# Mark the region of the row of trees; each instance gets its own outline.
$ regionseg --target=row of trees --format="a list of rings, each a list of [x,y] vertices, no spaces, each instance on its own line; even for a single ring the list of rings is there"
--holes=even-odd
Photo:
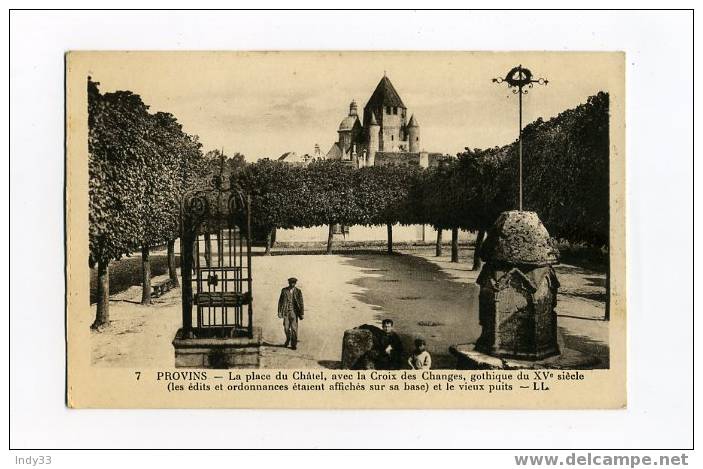
[[[458,261],[458,231],[463,229],[477,232],[476,251],[480,246],[485,233],[501,211],[517,208],[517,142],[489,149],[469,149],[433,168],[389,166],[354,169],[338,161],[318,160],[304,167],[267,159],[247,164],[240,153],[228,159],[218,150],[203,155],[198,138],[186,134],[171,114],[150,112],[139,96],[127,91],[101,94],[96,83],[89,80],[90,222],[90,264],[98,268],[98,310],[94,326],[100,326],[108,320],[108,262],[141,249],[143,264],[143,303],[150,303],[149,247],[167,243],[170,276],[177,283],[173,244],[178,235],[179,203],[184,192],[206,183],[212,173],[231,174],[252,198],[252,219],[256,233],[268,233],[268,249],[273,229],[329,225],[327,252],[332,252],[333,225],[387,225],[388,252],[393,252],[393,224],[430,224],[438,230],[438,250],[441,246],[441,230],[452,231],[452,261]],[[601,93],[547,121],[537,120],[524,128],[524,209],[536,211],[552,235],[571,241],[608,246],[608,167],[609,163],[608,116],[608,94]],[[478,256],[474,254],[474,269],[481,268]]]
[[[174,116],[165,112],[150,113],[148,107],[139,96],[128,91],[101,94],[98,83],[88,79],[89,156],[89,262],[91,267],[96,267],[98,276],[98,293],[97,312],[93,327],[103,326],[109,319],[109,262],[141,249],[142,265],[142,303],[149,304],[151,299],[150,247],[167,244],[169,274],[172,282],[178,282],[175,263],[174,242],[179,236],[179,201],[184,192],[198,184],[204,177],[207,167],[197,138],[186,134]]]
[[[410,166],[389,166],[355,169],[339,161],[319,160],[303,167],[266,159],[240,166],[237,173],[240,184],[252,195],[254,221],[259,232],[269,232],[273,229],[330,225],[327,252],[332,250],[332,225],[386,225],[388,230],[388,252],[392,252],[392,225],[397,224],[430,224],[438,230],[438,237],[444,229],[452,232],[452,261],[458,261],[458,230],[463,229],[477,232],[476,249],[480,247],[486,231],[501,212],[517,208],[518,144],[513,142],[505,146],[488,149],[467,149],[455,158],[448,158],[438,166],[424,170]],[[566,111],[547,121],[538,120],[526,126],[523,132],[524,157],[524,209],[537,212],[553,236],[574,242],[584,242],[601,248],[608,244],[609,138],[608,94],[599,93],[580,106]],[[474,268],[480,268],[479,257],[474,255]]]
[[[564,112],[546,122],[540,119],[526,126],[522,134],[524,151],[523,166],[524,198],[523,209],[537,212],[552,236],[572,242],[607,248],[609,236],[609,94],[601,92],[588,98],[587,102]],[[447,227],[458,227],[478,232],[478,244],[484,232],[495,220],[500,212],[516,208],[518,204],[518,143],[516,141],[504,146],[487,149],[468,149],[446,165],[428,173],[428,178],[437,180],[426,187],[431,191],[436,190],[434,197],[429,193],[424,194],[427,199],[433,199],[438,223]]]
[[[307,227],[329,225],[328,252],[332,250],[333,225],[390,225],[400,222],[406,222],[408,196],[419,171],[403,167],[372,167],[356,170],[340,161],[322,160],[315,161],[306,166],[291,165],[283,162],[264,159],[242,167],[238,180],[244,190],[252,196],[252,213],[256,232],[270,233],[277,228]]]
[[[497,191],[493,184],[500,171],[496,166],[498,159],[492,156],[468,152],[455,159],[451,158],[439,166],[425,170],[410,166],[386,166],[355,169],[339,161],[317,160],[303,167],[266,159],[242,166],[238,172],[238,182],[252,197],[252,212],[256,233],[268,233],[267,252],[270,248],[271,232],[276,229],[327,225],[329,229],[327,252],[332,253],[333,225],[387,226],[387,252],[393,252],[393,225],[430,224],[438,230],[437,255],[441,254],[442,230],[452,230],[452,261],[458,262],[458,235],[460,229],[479,231],[478,244],[482,240],[483,234],[501,211],[510,208],[507,191]]]

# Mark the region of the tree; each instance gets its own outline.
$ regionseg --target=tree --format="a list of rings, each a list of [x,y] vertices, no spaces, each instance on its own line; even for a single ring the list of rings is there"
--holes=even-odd
[[[177,283],[174,243],[178,235],[181,198],[184,192],[195,185],[202,157],[198,139],[185,134],[175,118],[167,113],[150,114],[147,106],[138,95],[128,91],[101,94],[97,83],[88,79],[89,161],[90,265],[98,268],[98,301],[96,317],[93,327],[98,328],[109,322],[109,262],[140,248],[142,257],[142,303],[150,303],[151,287],[150,247],[156,244],[167,243],[170,277]]]
[[[168,113],[160,112],[154,114],[142,113],[138,117],[144,119],[145,144],[144,149],[145,155],[142,176],[146,184],[142,204],[142,212],[144,219],[140,236],[142,263],[142,304],[151,304],[151,274],[150,251],[153,246],[166,243],[169,266],[169,273],[171,280],[177,282],[174,247],[175,239],[179,236],[180,216],[180,203],[186,189],[191,186],[190,179],[197,180],[198,173],[192,174],[184,173],[184,170],[192,169],[194,165],[186,160],[193,159],[196,165],[200,160],[200,146],[197,140],[185,134],[174,116]]]
[[[609,230],[609,94],[602,92],[588,98],[586,103],[565,111],[546,122],[539,120],[525,127],[523,140],[530,157],[525,159],[525,203],[528,208],[537,212],[552,236],[575,242],[584,242],[594,246],[604,247],[608,245]]]
[[[357,224],[370,225],[386,225],[387,231],[387,254],[393,254],[393,225],[397,223],[406,224],[415,223],[418,218],[414,205],[414,188],[420,179],[419,170],[415,167],[396,165],[368,167],[358,170],[355,176],[355,192],[356,196],[355,219]]]
[[[465,221],[462,215],[461,207],[465,202],[461,198],[457,188],[457,179],[456,175],[457,165],[456,160],[452,159],[444,162],[435,168],[429,168],[426,175],[423,179],[422,213],[438,232],[436,255],[441,255],[441,230],[446,229],[451,230],[452,237],[451,248],[451,262],[458,262],[459,258],[458,236],[459,228],[463,226]]]
[[[145,146],[144,165],[142,169],[142,176],[146,184],[141,204],[143,221],[139,241],[141,248],[142,282],[142,304],[151,304],[151,271],[150,248],[167,238],[166,227],[171,224],[169,219],[171,214],[169,204],[172,194],[169,193],[169,184],[172,178],[169,154],[158,144],[160,130],[156,115],[152,116],[145,112],[142,117],[145,121]]]
[[[440,228],[436,228],[436,233],[435,252],[435,256],[438,257],[442,256],[443,250],[442,242],[443,242],[442,238],[442,234],[443,230]]]
[[[134,250],[144,222],[142,215],[142,202],[146,184],[142,176],[146,147],[143,118],[146,108],[139,97],[129,92],[101,94],[97,83],[88,78],[88,117],[89,183],[89,263],[91,267],[98,266],[98,299],[96,317],[91,327],[98,329],[109,323],[109,264]]]
[[[360,218],[354,185],[354,169],[340,161],[332,160],[318,160],[312,162],[306,167],[300,169],[303,182],[300,209],[304,209],[304,213],[299,213],[298,221],[303,226],[311,226],[328,225],[328,236],[326,253],[331,255],[333,247],[333,226],[337,224],[349,226],[354,224]],[[291,221],[290,225],[295,225],[295,221]]]
[[[538,121],[526,128],[526,143],[535,155],[526,166],[526,191],[525,198],[529,208],[537,212],[552,236],[605,249],[609,247],[609,165],[610,161],[609,120],[609,94],[604,92],[599,92],[577,107],[563,112],[546,122]],[[605,320],[609,320],[610,266],[606,265],[606,291],[607,295]]]
[[[484,151],[479,149],[471,150],[467,148],[464,153],[459,154],[453,168],[450,186],[455,193],[454,198],[457,210],[457,215],[460,219],[459,226],[465,229],[477,232],[473,258],[473,270],[481,269],[480,248],[487,230],[494,222],[500,213],[511,208],[515,193],[511,179],[513,172],[506,163],[503,151],[497,148]]]
[[[158,185],[155,189],[160,200],[154,203],[157,211],[158,222],[162,223],[160,233],[155,234],[156,238],[162,237],[158,242],[166,240],[169,278],[174,285],[179,285],[175,256],[175,241],[180,235],[180,203],[186,192],[192,190],[201,182],[204,162],[201,150],[201,145],[197,138],[185,133],[175,117],[169,113],[159,112],[154,115],[154,130],[153,137],[155,145],[155,157],[159,163],[159,172]]]
[[[608,247],[609,229],[609,94],[600,92],[577,107],[565,111],[545,122],[540,118],[524,127],[522,136],[524,150],[523,165],[524,209],[536,212],[552,236],[572,242],[583,243],[604,249]],[[483,233],[501,211],[517,208],[518,142],[513,142],[500,148],[468,150],[460,155],[457,176],[464,184],[460,186],[461,199],[467,202],[463,206],[466,228],[478,230],[474,268],[479,268],[477,255]],[[609,269],[606,269],[606,287],[609,288]],[[609,304],[606,302],[606,318],[609,318]]]
[[[252,224],[255,233],[265,233],[266,239],[266,254],[270,254],[272,231],[277,228],[291,228],[295,226],[303,226],[306,221],[306,212],[308,208],[302,183],[301,168],[284,162],[261,159],[254,163],[243,166],[238,172],[237,180],[244,190],[251,196]]]

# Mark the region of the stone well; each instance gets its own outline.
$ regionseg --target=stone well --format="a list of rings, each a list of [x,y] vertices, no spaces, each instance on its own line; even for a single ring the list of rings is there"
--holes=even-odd
[[[555,311],[559,282],[552,266],[558,262],[559,251],[535,212],[509,211],[501,214],[490,230],[481,248],[480,256],[485,263],[477,280],[480,287],[479,302],[479,321],[482,327],[482,333],[475,346],[475,350],[495,357],[510,358],[524,360],[542,360],[560,353],[557,337],[557,316]]]
[[[261,328],[253,327],[253,337],[244,336],[196,338],[186,336],[181,328],[177,331],[176,336],[172,342],[175,350],[175,367],[180,368],[212,368],[217,369],[240,368],[260,368],[262,333]]]

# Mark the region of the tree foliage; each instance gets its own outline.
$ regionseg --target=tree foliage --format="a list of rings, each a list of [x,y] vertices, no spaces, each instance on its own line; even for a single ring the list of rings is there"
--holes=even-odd
[[[97,83],[88,78],[88,101],[89,199],[89,265],[98,265],[100,289],[104,290],[109,287],[108,266],[110,262],[141,248],[143,264],[143,302],[150,302],[150,282],[149,247],[166,242],[172,255],[173,242],[179,235],[180,200],[185,192],[198,184],[197,174],[203,166],[198,138],[186,134],[173,115],[161,112],[151,114],[148,107],[139,96],[129,91],[101,93]],[[108,321],[107,292],[101,291],[94,327],[100,327]],[[170,271],[175,273],[175,266],[169,265]],[[173,261],[175,256],[169,255],[169,262]]]
[[[583,242],[600,247],[608,245],[609,227],[609,95],[603,91],[588,98],[586,103],[565,111],[547,121],[539,119],[523,128],[523,165],[524,209],[537,212],[552,236],[575,242]],[[472,201],[463,217],[473,222],[464,228],[480,229],[490,224],[502,210],[518,208],[518,143],[514,142],[506,146],[483,150],[468,150],[459,156],[460,177],[465,183],[463,199]]]
[[[408,224],[412,222],[416,208],[412,206],[411,194],[413,189],[417,184],[420,171],[413,167],[389,165],[391,166],[366,167],[354,172],[352,179],[353,184],[351,189],[354,199],[355,208],[348,218],[347,223],[361,225]]]
[[[147,150],[147,108],[138,96],[128,92],[100,94],[97,83],[88,81],[89,153],[89,224],[90,262],[91,266],[99,262],[109,262],[133,251],[138,244],[145,222],[142,202],[148,186],[143,169],[149,156]]]
[[[179,202],[186,191],[209,184],[213,173],[231,177],[251,196],[254,230],[267,233],[274,229],[338,224],[353,225],[431,224],[439,229],[462,229],[480,231],[487,229],[502,211],[517,208],[518,142],[487,149],[469,149],[435,168],[423,169],[406,166],[367,167],[356,170],[340,161],[318,160],[304,166],[265,159],[248,164],[238,152],[229,158],[217,149],[203,155],[197,138],[186,134],[174,116],[162,112],[151,114],[139,96],[128,91],[101,94],[96,83],[89,80],[90,264],[116,259],[145,245],[154,245],[178,236]],[[603,92],[545,122],[540,119],[527,125],[523,130],[524,164],[524,209],[536,211],[554,237],[601,246],[608,243],[609,145],[609,95]]]
[[[117,259],[136,250],[141,246],[159,244],[178,237],[180,201],[185,192],[199,185],[205,167],[198,139],[185,133],[173,115],[161,112],[150,114],[147,106],[138,95],[128,91],[101,94],[98,87],[99,83],[88,80],[89,152],[89,170],[90,264],[94,265],[99,259],[108,261]]]
[[[409,166],[366,167],[356,170],[340,161],[321,160],[302,166],[267,159],[245,165],[241,173],[242,184],[253,197],[253,217],[255,224],[271,229],[338,224],[348,225],[430,224],[439,229],[485,231],[503,211],[518,208],[518,145],[516,141],[504,146],[485,149],[469,149],[437,166],[423,170]],[[589,98],[587,102],[546,121],[540,119],[526,126],[523,132],[524,209],[536,211],[553,236],[571,241],[603,246],[608,242],[608,169],[609,165],[608,114],[608,94],[603,92]]]
[[[609,227],[609,98],[607,93],[602,92],[588,98],[586,103],[563,112],[556,117],[545,122],[539,120],[525,128],[524,140],[528,153],[525,165],[526,178],[525,200],[526,208],[537,212],[553,236],[577,242],[584,242],[598,246],[608,245]]]

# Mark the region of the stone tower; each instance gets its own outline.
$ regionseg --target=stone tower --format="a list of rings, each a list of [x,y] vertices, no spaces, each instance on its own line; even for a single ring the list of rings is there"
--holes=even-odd
[[[360,167],[400,163],[407,164],[412,160],[413,164],[418,164],[422,167],[428,167],[430,161],[429,154],[422,151],[419,125],[414,116],[408,120],[406,107],[389,78],[384,74],[364,107],[362,120],[358,114],[358,106],[354,100],[350,103],[348,115],[341,121],[338,130],[338,138],[325,155],[325,159],[340,160],[350,163],[355,167]]]
[[[420,130],[414,115],[412,115],[407,126],[408,146],[408,150],[411,152],[421,152]]]
[[[363,127],[369,131],[369,141],[371,136],[370,129],[370,125],[372,117],[376,118],[377,122],[380,126],[379,143],[379,151],[390,152],[398,151],[406,147],[407,143],[405,134],[407,109],[388,77],[384,75],[371,96],[364,109],[364,118]]]
[[[356,102],[353,99],[350,105],[348,116],[343,119],[338,128],[338,142],[343,152],[349,151],[353,143],[355,143],[358,137],[358,132],[360,131],[360,127],[358,123],[358,111]]]
[[[350,104],[349,116],[358,116],[358,109],[356,101],[353,98]]]
[[[373,113],[372,114],[367,128],[368,130],[368,144],[367,159],[366,166],[374,166],[375,160],[375,155],[378,150],[379,152],[380,127]]]

